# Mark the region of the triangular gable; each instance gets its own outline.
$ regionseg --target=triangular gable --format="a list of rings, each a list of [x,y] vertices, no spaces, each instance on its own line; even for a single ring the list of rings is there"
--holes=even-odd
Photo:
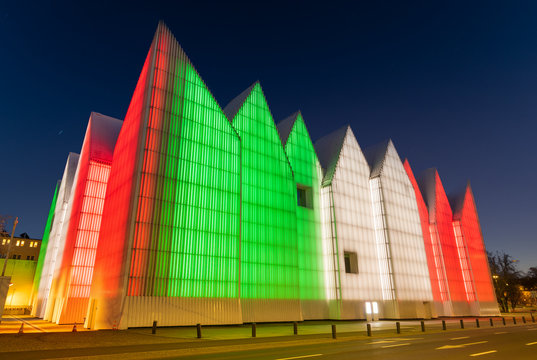
[[[388,150],[391,140],[387,139],[375,145],[363,149],[363,153],[368,163],[371,170],[370,177],[373,178],[377,177],[381,175],[382,169]]]
[[[352,131],[348,125],[346,125],[341,128],[317,140],[314,144],[315,149],[321,165],[325,171],[325,175],[323,181],[323,185],[330,184],[334,176],[335,170],[343,144],[346,136],[349,131],[352,133]]]
[[[99,160],[110,162],[112,161],[115,146],[123,121],[118,119],[94,112],[90,114],[89,126],[90,128],[90,159]]]
[[[227,117],[230,122],[232,122],[238,112],[246,100],[250,95],[255,86],[259,84],[259,81],[256,81],[246,89],[228,103],[223,110]]]
[[[295,122],[300,114],[300,111],[297,111],[283,120],[279,122],[276,126],[282,142],[284,148],[287,143],[288,138],[295,124]]]

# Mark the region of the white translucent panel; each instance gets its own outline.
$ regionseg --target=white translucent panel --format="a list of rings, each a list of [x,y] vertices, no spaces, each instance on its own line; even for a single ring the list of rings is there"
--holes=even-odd
[[[61,257],[63,252],[63,246],[65,243],[65,236],[69,217],[67,213],[68,208],[68,204],[72,194],[72,188],[75,181],[75,175],[78,164],[79,154],[70,153],[68,158],[59,189],[54,218],[51,228],[43,268],[39,285],[36,307],[34,311],[35,316],[45,318],[45,312],[54,274],[61,261]]]
[[[369,167],[353,134],[349,129],[342,146],[333,179],[331,185],[322,189],[323,209],[323,241],[325,248],[327,272],[326,280],[327,286],[327,295],[329,299],[337,298],[344,300],[382,300],[381,288],[379,282],[379,269],[373,224],[369,183]],[[344,265],[344,252],[352,252],[357,254],[358,273],[346,273]]]
[[[383,300],[395,300],[395,292],[393,274],[391,254],[388,231],[386,224],[386,217],[383,196],[380,182],[380,178],[375,178],[370,180],[370,186],[372,205],[373,216],[376,239],[376,244],[380,275],[380,279],[382,291]]]
[[[413,187],[401,161],[391,141],[387,149],[378,182],[375,186],[375,179],[372,179],[372,190],[378,186],[382,199],[384,217],[383,230],[385,230],[381,236],[386,236],[390,255],[397,300],[406,300],[429,301],[433,300],[426,255],[418,208]]]

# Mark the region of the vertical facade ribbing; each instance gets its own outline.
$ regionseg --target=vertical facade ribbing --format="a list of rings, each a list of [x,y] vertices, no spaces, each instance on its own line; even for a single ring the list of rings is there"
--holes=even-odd
[[[36,312],[60,322],[79,321],[86,317],[86,326],[93,328],[121,328],[150,325],[155,319],[162,325],[223,324],[329,318],[344,319],[390,317],[429,317],[427,302],[440,299],[444,307],[437,315],[467,315],[475,312],[474,299],[487,298],[487,276],[483,266],[485,254],[474,204],[453,215],[437,174],[421,182],[425,202],[390,141],[376,173],[369,165],[349,126],[316,142],[314,149],[300,112],[277,130],[259,82],[254,84],[222,110],[169,30],[160,23],[144,64],[114,150],[112,163],[85,156],[89,151],[83,147],[81,163],[75,177],[76,196],[66,194],[60,185],[37,297]],[[76,311],[64,311],[76,303]],[[479,301],[493,309],[495,304]]]
[[[231,121],[241,138],[242,176],[241,280],[241,300],[243,321],[248,322],[295,320],[302,320],[299,298],[299,273],[298,268],[296,208],[297,204],[296,189],[292,173],[273,119],[260,85],[256,83],[251,88],[244,101]]]
[[[444,279],[444,268],[443,261],[438,244],[433,244],[431,237],[429,226],[429,219],[428,210],[409,163],[408,160],[405,159],[404,166],[414,190],[417,205],[419,212],[425,250],[429,271],[429,275],[434,303],[433,314],[434,317],[448,315],[443,313],[443,303],[449,300],[446,298],[447,284],[441,279]]]
[[[326,304],[324,259],[321,229],[321,202],[320,189],[322,181],[322,170],[314,148],[300,111],[294,117],[291,130],[284,145],[293,172],[296,185],[304,190],[306,197],[306,206],[296,206],[298,266],[299,274],[299,291],[302,311],[304,319],[326,319],[328,315]]]
[[[365,151],[372,169],[371,184],[377,237],[384,239],[385,253],[390,255],[387,261],[391,273],[394,289],[390,297],[384,299],[393,301],[394,306],[390,307],[388,301],[385,305],[384,316],[390,318],[430,318],[432,314],[432,294],[420,220],[415,194],[406,172],[391,140]]]
[[[323,183],[322,193],[323,209],[323,240],[326,250],[327,290],[331,306],[330,318],[353,319],[366,317],[366,302],[382,302],[382,289],[380,283],[380,267],[373,224],[372,206],[369,182],[369,167],[351,129],[347,127],[341,131],[341,142],[337,139],[340,135],[335,132],[336,138],[330,135],[317,141],[315,145],[318,154],[326,151],[329,143],[339,143],[333,151],[333,155],[324,162],[326,173]],[[357,273],[347,273],[345,269],[345,252],[355,254],[357,259]]]
[[[130,214],[123,208],[126,218],[122,228],[109,223],[103,238],[116,233],[123,248],[119,251],[126,258],[123,264],[126,268],[116,270],[114,283],[118,283],[123,292],[116,294],[121,316],[112,320],[118,326],[140,326],[151,320],[151,313],[159,313],[158,323],[189,324],[200,322],[199,314],[214,309],[201,318],[201,323],[240,322],[239,297],[240,157],[240,141],[233,128],[182,50],[165,25],[159,26],[132,102],[132,115],[127,114],[124,127],[125,139],[121,139],[121,143],[129,137],[138,139],[137,148],[118,154],[118,163],[139,161],[138,165],[132,166],[131,200],[123,199],[123,207],[127,202],[133,207]],[[96,302],[103,301],[106,285],[102,279],[94,291]],[[107,310],[90,319],[98,328],[111,321],[101,316],[107,316]],[[181,307],[185,310],[175,318],[165,316],[167,307]],[[110,192],[111,205],[120,198]],[[103,254],[109,254],[113,249],[102,248]],[[123,175],[117,174],[118,184]],[[115,304],[104,299],[110,306]]]
[[[499,313],[486,252],[484,245],[474,197],[469,183],[461,196],[460,208],[454,209],[454,215],[453,224],[455,233],[460,235],[468,254],[468,266],[470,271],[472,283],[474,287],[479,314],[483,316],[492,315],[499,315]]]
[[[64,172],[62,177],[57,199],[54,218],[51,229],[42,271],[41,276],[35,309],[32,309],[32,313],[47,320],[51,320],[53,307],[49,305],[54,303],[55,299],[51,294],[51,289],[55,278],[59,273],[60,259],[62,259],[65,243],[66,228],[68,227],[69,211],[68,206],[72,196],[76,172],[79,160],[79,155],[71,152],[68,157]]]
[[[54,192],[46,222],[45,227],[43,234],[39,256],[37,261],[33,284],[31,304],[32,306],[32,310],[35,310],[37,306],[38,292],[44,265],[45,258],[55,214],[58,193],[61,183],[58,179]]]

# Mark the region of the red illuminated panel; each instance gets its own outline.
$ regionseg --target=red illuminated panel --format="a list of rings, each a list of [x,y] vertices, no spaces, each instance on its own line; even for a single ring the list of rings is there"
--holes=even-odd
[[[464,237],[463,237],[461,225],[459,221],[453,221],[453,227],[459,258],[466,294],[468,302],[475,301],[475,295],[472,278],[470,266],[468,259],[468,253],[467,251]]]
[[[474,282],[477,299],[481,302],[495,302],[495,297],[486,252],[474,199],[470,186],[467,186],[463,206],[460,216],[456,216],[454,223],[459,227],[467,246],[469,256],[469,260]]]
[[[434,301],[444,301],[448,300],[447,291],[447,287],[445,281],[442,258],[436,233],[430,234],[428,210],[409,163],[408,160],[405,160],[404,167],[413,186],[420,216],[422,230],[430,277],[431,287]]]
[[[441,246],[445,269],[451,300],[454,302],[468,301],[468,297],[463,276],[461,265],[461,260],[459,254],[459,249],[454,234],[452,222],[452,211],[448,199],[446,195],[439,176],[435,172],[435,188],[436,204],[435,208],[436,224],[436,230]]]
[[[169,123],[170,114],[164,112],[167,95],[165,90],[175,79],[168,67],[169,50],[167,45],[169,41],[168,36],[159,36],[155,57],[155,67],[153,71],[153,79],[151,97],[151,106],[149,110],[148,122],[145,139],[145,147],[144,151],[140,184],[140,195],[138,201],[132,258],[130,266],[130,279],[127,294],[131,296],[144,295],[147,291],[153,294],[153,289],[157,290],[157,295],[162,296],[167,294],[167,281],[161,281],[167,276],[156,276],[155,272],[164,271],[168,268],[169,254],[159,254],[158,259],[151,255],[150,249],[158,248],[159,232],[160,228],[152,225],[160,221],[153,217],[159,213],[154,210],[162,208],[162,196],[157,195],[157,191],[163,192],[161,188],[157,189],[159,168],[165,167],[161,160],[161,154],[166,152],[166,140],[168,135],[163,133],[163,128],[167,128],[164,122]]]
[[[90,161],[82,202],[82,207],[77,232],[70,274],[69,287],[68,294],[69,298],[87,298],[89,297],[96,251],[98,242],[107,183],[110,172],[111,165],[92,161]]]
[[[132,211],[137,171],[140,162],[138,148],[141,140],[144,114],[144,105],[147,100],[149,75],[148,76],[154,50],[152,45],[147,55],[130,104],[114,149],[113,159],[103,212],[103,219],[100,234],[100,243],[97,250],[91,293],[91,298],[100,301],[100,317],[91,320],[97,325],[102,323],[103,327],[110,328],[118,325],[118,316],[120,312],[120,298],[123,291],[124,279],[123,274],[128,248],[127,240],[132,218],[130,215]],[[89,311],[96,310],[91,303]]]

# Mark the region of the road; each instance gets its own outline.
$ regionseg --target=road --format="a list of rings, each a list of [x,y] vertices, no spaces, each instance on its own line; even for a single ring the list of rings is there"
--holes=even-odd
[[[187,360],[202,359],[206,360],[243,359],[267,360],[334,359],[396,359],[400,360],[433,359],[510,359],[514,360],[537,359],[537,326],[522,327],[492,328],[476,330],[462,330],[457,332],[424,334],[408,336],[373,338],[366,340],[353,340],[319,344],[310,344],[306,346],[295,346],[256,350],[221,353],[182,357],[176,357]]]

